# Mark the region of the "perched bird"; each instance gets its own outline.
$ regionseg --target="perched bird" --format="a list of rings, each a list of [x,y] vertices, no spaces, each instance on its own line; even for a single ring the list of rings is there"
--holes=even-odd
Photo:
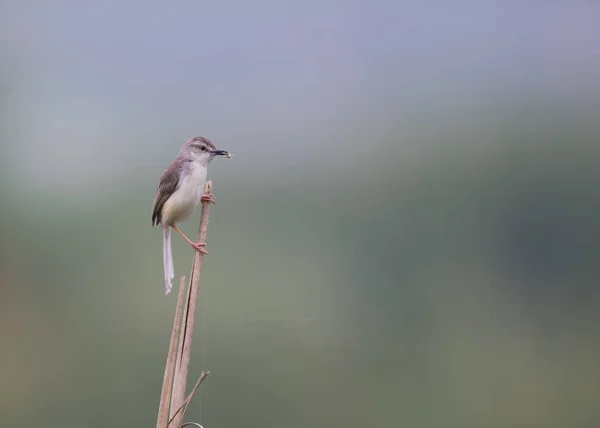
[[[232,157],[227,151],[217,150],[215,146],[208,138],[197,136],[189,139],[182,147],[179,153],[164,172],[160,179],[153,205],[152,220],[152,225],[161,225],[163,234],[163,257],[165,288],[166,295],[171,291],[174,274],[171,246],[171,228],[177,232],[196,250],[206,254],[205,243],[196,243],[191,240],[177,227],[177,223],[185,220],[191,216],[201,201],[215,203],[214,194],[203,195],[208,165],[218,155]]]

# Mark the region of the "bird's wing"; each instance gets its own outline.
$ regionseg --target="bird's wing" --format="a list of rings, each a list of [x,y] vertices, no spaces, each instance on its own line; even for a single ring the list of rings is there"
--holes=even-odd
[[[153,206],[152,219],[152,225],[158,225],[161,221],[161,215],[162,209],[165,203],[169,198],[177,189],[179,185],[182,168],[181,159],[176,158],[164,172],[160,179]]]

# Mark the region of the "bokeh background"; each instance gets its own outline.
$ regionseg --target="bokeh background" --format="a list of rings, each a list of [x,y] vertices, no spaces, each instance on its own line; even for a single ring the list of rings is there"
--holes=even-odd
[[[151,227],[151,208],[158,179],[187,137],[204,134],[236,156],[212,162],[209,172],[218,202],[212,212],[190,382],[204,369],[212,371],[187,414],[207,427],[600,427],[600,80],[600,3],[572,1],[440,2],[348,1],[100,2],[5,0],[0,6],[0,427],[154,427],[177,292],[163,296],[160,229]],[[189,275],[193,253],[182,240],[174,236],[176,276]],[[198,213],[181,227],[194,237]]]

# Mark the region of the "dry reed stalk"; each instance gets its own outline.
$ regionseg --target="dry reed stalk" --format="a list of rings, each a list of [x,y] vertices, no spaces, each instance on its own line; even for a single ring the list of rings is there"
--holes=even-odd
[[[173,325],[163,382],[159,407],[159,412],[157,420],[157,428],[162,428],[167,427],[169,416],[169,409],[170,399],[172,392],[176,363],[176,359],[178,351],[177,341],[181,328],[181,320],[183,307],[185,286],[185,277],[181,277],[176,310]]]
[[[195,386],[186,399],[185,394],[191,354],[191,350],[199,288],[201,270],[204,254],[195,251],[189,285],[187,289],[186,297],[184,302],[184,287],[185,277],[181,279],[177,305],[161,393],[157,423],[157,428],[177,428],[182,426],[182,421],[188,406],[196,390],[209,373],[203,371]],[[210,208],[210,202],[202,202],[202,210],[198,232],[197,242],[206,242],[207,231]],[[210,194],[212,189],[212,182],[207,180],[204,190],[204,194]]]

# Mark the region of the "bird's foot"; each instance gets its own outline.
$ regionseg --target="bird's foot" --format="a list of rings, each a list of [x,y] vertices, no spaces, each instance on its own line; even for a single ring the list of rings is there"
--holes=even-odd
[[[203,254],[208,254],[208,253],[204,247],[206,246],[206,243],[191,243],[192,248],[193,248],[197,251]]]
[[[201,202],[208,202],[214,204],[216,204],[216,202],[215,198],[213,194],[203,194],[200,199]]]

